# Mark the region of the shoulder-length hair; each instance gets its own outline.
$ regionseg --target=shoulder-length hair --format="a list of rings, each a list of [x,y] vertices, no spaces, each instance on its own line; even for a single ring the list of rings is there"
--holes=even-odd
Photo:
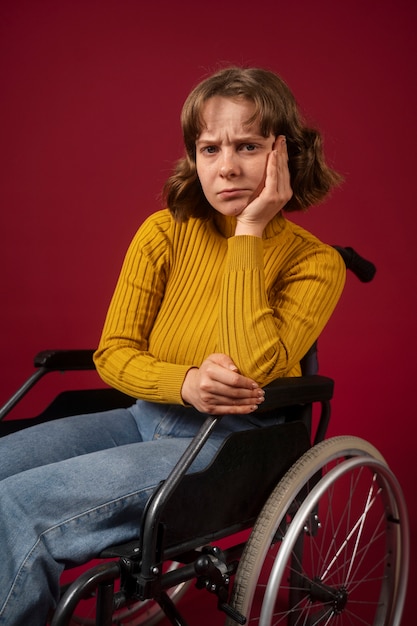
[[[205,102],[212,97],[217,96],[229,98],[244,98],[254,103],[255,111],[252,117],[247,120],[248,125],[258,120],[260,125],[261,134],[266,137],[270,135],[285,135],[289,156],[289,166],[293,196],[284,208],[287,212],[303,210],[322,201],[329,191],[342,181],[342,177],[326,165],[323,152],[322,137],[318,131],[307,126],[304,122],[292,93],[284,81],[277,75],[266,69],[230,67],[219,71],[202,81],[191,91],[184,104],[181,115],[181,123],[186,154],[177,163],[173,173],[166,182],[163,191],[166,204],[175,218],[181,222],[191,217],[209,218],[213,210],[204,195],[196,170],[196,148],[195,143],[203,128],[202,110]]]

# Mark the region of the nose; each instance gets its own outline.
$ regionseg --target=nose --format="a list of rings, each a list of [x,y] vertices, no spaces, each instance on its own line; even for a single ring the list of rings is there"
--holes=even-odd
[[[238,174],[239,168],[237,161],[232,151],[226,150],[222,154],[222,160],[221,158],[220,168],[219,172],[222,177],[227,178]]]

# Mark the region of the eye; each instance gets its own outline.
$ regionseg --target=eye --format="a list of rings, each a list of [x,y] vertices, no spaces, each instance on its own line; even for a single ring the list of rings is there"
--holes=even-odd
[[[257,147],[256,144],[253,144],[249,143],[247,144],[242,144],[239,149],[247,152],[251,152],[255,151]]]
[[[208,145],[210,146],[206,146],[202,149],[202,153],[205,154],[215,154],[217,150],[217,147],[213,145]]]

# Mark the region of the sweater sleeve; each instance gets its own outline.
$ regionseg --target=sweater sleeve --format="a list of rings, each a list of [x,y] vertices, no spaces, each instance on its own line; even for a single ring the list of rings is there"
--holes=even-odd
[[[163,362],[151,354],[148,349],[148,340],[164,294],[168,271],[170,251],[169,239],[166,235],[170,220],[161,220],[156,224],[153,218],[144,223],[133,240],[127,252],[117,284],[108,311],[98,348],[94,355],[94,360],[98,373],[106,383],[133,397],[158,402],[182,404],[181,387],[189,366]]]
[[[262,386],[278,377],[300,374],[299,362],[320,334],[331,315],[342,292],[345,280],[345,266],[339,254],[332,248],[317,241],[315,245],[305,246],[279,274],[272,292],[267,295],[265,285],[263,241],[259,238],[248,236],[235,236],[228,239],[228,253],[222,286],[219,321],[219,350],[229,355],[243,374],[255,380]]]

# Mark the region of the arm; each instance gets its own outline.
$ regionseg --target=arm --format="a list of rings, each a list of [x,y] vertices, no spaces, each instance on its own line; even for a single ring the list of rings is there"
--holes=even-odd
[[[320,334],[331,315],[343,289],[345,278],[345,267],[340,255],[330,247],[322,244],[313,238],[304,240],[299,236],[286,240],[283,236],[282,245],[276,251],[276,264],[280,269],[275,283],[267,295],[265,281],[263,241],[254,237],[235,237],[230,239],[227,266],[223,280],[219,324],[220,350],[230,355],[242,374],[256,380],[262,387],[277,377],[299,374],[298,363]]]
[[[339,254],[301,229],[294,228],[293,237],[282,234],[280,241],[276,240],[275,261],[265,248],[262,237],[267,226],[280,212],[292,195],[285,137],[279,136],[266,164],[265,181],[258,194],[237,217],[235,236],[229,239],[228,255],[223,281],[219,324],[220,350],[228,354],[239,367],[239,371],[263,385],[278,377],[296,374],[298,363],[320,334],[334,309],[342,291],[345,278],[345,268]],[[275,262],[277,276],[274,288],[267,290],[265,276],[265,265]]]
[[[94,362],[100,375],[106,383],[134,397],[156,402],[182,403],[180,392],[183,379],[190,366],[165,363],[154,357],[148,350],[148,339],[163,296],[170,263],[170,249],[168,235],[171,221],[168,216],[166,220],[159,220],[156,227],[153,218],[145,222],[134,238],[127,252],[111,303],[106,318],[99,346],[94,355]]]
[[[156,358],[149,350],[149,338],[164,297],[172,260],[171,242],[169,232],[173,220],[167,219],[148,220],[138,232],[128,250],[108,312],[99,346],[94,356],[96,367],[102,378],[110,385],[130,395],[151,401],[177,404],[188,403],[204,413],[247,413],[255,410],[264,397],[264,393],[255,382],[240,374],[230,358],[223,354],[210,354],[197,368],[194,364],[170,362]],[[190,336],[190,340],[199,343],[199,338]],[[172,341],[168,332],[167,341]]]

